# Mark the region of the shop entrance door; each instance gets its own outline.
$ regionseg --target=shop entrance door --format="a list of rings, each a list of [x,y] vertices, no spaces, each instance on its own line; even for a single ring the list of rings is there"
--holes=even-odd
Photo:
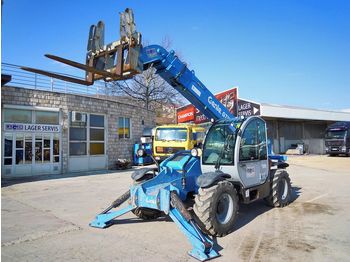
[[[33,171],[34,174],[41,174],[45,173],[49,174],[51,170],[51,153],[52,145],[51,134],[37,134],[33,135],[33,137],[34,142],[33,146],[33,153],[34,158]]]
[[[20,133],[14,132],[12,133],[5,133],[3,142],[4,148],[3,153],[4,151],[3,165],[4,175],[9,176],[13,175],[16,176],[29,176],[41,174],[56,174],[61,172],[60,136],[58,133],[45,133],[41,134],[29,133]]]
[[[14,142],[13,145],[13,162],[12,160],[13,168],[13,173],[17,175],[32,175],[32,134],[30,133],[15,133],[11,134]]]

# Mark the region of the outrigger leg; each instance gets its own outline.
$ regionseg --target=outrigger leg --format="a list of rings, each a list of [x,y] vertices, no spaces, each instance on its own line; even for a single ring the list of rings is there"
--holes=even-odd
[[[192,256],[198,260],[203,261],[214,258],[219,256],[218,252],[213,248],[213,242],[206,234],[202,233],[194,221],[191,215],[182,202],[178,196],[175,191],[172,191],[170,197],[171,195],[171,207],[169,215],[176,224],[180,229],[186,236],[190,242],[192,246],[192,250],[187,253]]]
[[[103,228],[105,228],[111,225],[112,223],[111,221],[115,218],[116,218],[136,208],[134,207],[130,204],[124,208],[117,211],[112,212],[108,212],[112,209],[118,207],[123,203],[129,199],[130,199],[130,190],[126,191],[121,197],[117,198],[113,203],[102,212],[98,215],[96,217],[89,225],[92,227]]]
[[[167,208],[163,210],[156,204],[152,208],[160,210],[167,213],[188,239],[192,245],[192,249],[188,254],[199,260],[203,261],[220,256],[214,249],[214,242],[205,234],[201,232],[191,215],[175,191],[163,190],[165,194],[161,194],[159,190],[157,196],[152,196],[136,191],[134,196],[130,198],[130,191],[128,191],[116,200],[90,223],[90,226],[100,228],[105,228],[112,225],[112,220],[138,207],[143,207],[147,203],[149,204],[154,197],[159,198],[157,197],[163,196],[162,201],[153,201],[156,202],[163,202]],[[130,199],[129,203],[126,207],[119,210],[110,212],[111,209],[118,207],[123,203]],[[131,202],[136,199],[140,201],[136,204],[132,205]]]

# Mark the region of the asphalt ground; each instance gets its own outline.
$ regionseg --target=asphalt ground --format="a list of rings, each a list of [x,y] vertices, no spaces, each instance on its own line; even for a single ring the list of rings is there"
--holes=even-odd
[[[163,218],[153,221],[144,221],[137,218],[131,213],[124,215],[112,226],[106,229],[92,228],[88,226],[96,214],[100,212],[116,198],[127,190],[131,182],[130,177],[132,170],[115,172],[92,172],[84,174],[70,174],[66,176],[50,176],[2,181],[1,240],[1,257],[3,261],[197,261],[186,254],[192,246],[169,218]],[[241,205],[238,219],[234,232],[225,237],[216,239],[219,252],[221,256],[214,261],[349,261],[350,249],[350,158],[319,156],[298,156],[289,158],[290,167],[288,169],[293,185],[293,202],[285,208],[268,208],[261,200],[248,205]]]

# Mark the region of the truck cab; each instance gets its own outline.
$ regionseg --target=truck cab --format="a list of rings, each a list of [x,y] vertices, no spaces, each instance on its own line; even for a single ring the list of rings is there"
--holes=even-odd
[[[325,145],[326,153],[332,156],[343,154],[350,156],[350,122],[336,122],[328,127],[326,130],[325,139]]]
[[[178,124],[174,125],[164,125],[156,127],[153,131],[154,135],[153,142],[153,154],[155,159],[159,162],[164,160],[173,154],[179,151],[186,150],[190,150],[196,147],[201,147],[205,134],[206,129],[200,126],[192,124]]]

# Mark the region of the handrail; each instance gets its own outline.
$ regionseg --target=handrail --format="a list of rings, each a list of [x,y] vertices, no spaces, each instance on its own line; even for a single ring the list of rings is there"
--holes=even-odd
[[[1,64],[1,73],[4,74],[11,75],[11,81],[3,86],[15,86],[21,88],[33,89],[37,90],[50,91],[62,93],[78,94],[91,95],[105,95],[109,93],[108,88],[103,81],[96,81],[94,85],[88,86],[81,85],[45,76],[25,71],[20,68],[22,66],[3,62]],[[72,77],[78,77],[66,74],[64,75]]]

